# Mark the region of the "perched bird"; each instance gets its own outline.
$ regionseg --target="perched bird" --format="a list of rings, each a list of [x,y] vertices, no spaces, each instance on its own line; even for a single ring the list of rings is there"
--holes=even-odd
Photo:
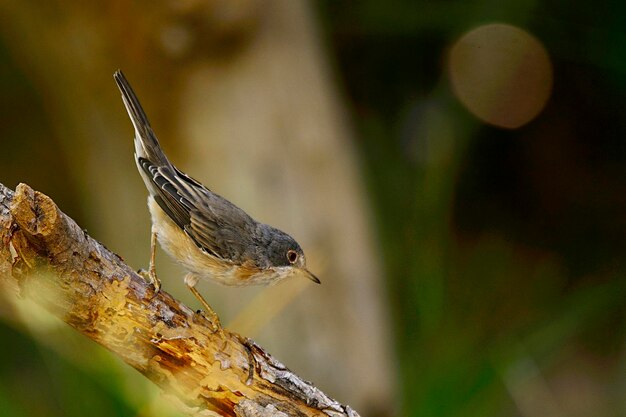
[[[241,209],[176,168],[166,157],[134,92],[122,72],[118,70],[113,74],[135,131],[135,159],[140,174],[149,192],[148,205],[152,220],[151,253],[148,275],[157,293],[161,286],[155,270],[155,251],[157,238],[163,249],[188,271],[184,279],[186,284],[206,309],[215,328],[221,330],[218,317],[194,287],[200,279],[206,279],[230,286],[242,286],[272,284],[294,275],[303,275],[320,284],[319,279],[307,270],[305,256],[299,244],[289,235],[271,226],[256,221]]]

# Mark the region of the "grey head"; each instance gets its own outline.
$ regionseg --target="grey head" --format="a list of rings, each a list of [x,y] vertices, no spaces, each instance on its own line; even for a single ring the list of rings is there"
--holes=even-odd
[[[301,271],[306,277],[317,283],[321,283],[318,278],[306,269],[306,259],[303,251],[299,244],[288,234],[280,230],[266,224],[259,223],[257,227],[258,235],[260,237],[262,252],[262,256],[270,268],[294,268]]]

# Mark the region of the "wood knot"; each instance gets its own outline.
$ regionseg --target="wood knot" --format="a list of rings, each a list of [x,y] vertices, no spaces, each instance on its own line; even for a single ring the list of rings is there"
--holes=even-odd
[[[49,197],[41,193],[34,190],[26,184],[20,183],[17,187],[10,208],[13,218],[20,228],[26,235],[42,237],[46,237],[50,235],[56,226],[59,215],[58,209]]]

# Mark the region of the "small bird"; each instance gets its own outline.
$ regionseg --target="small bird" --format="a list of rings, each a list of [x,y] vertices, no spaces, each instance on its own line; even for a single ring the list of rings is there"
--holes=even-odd
[[[118,70],[113,74],[135,131],[135,159],[140,174],[149,192],[148,205],[152,221],[151,252],[148,276],[155,289],[155,295],[160,289],[160,283],[155,270],[155,252],[157,239],[163,249],[188,271],[183,281],[204,306],[215,329],[221,331],[219,318],[197,290],[195,286],[200,279],[206,279],[230,286],[269,285],[295,275],[302,275],[319,284],[320,280],[307,269],[305,256],[299,244],[289,235],[271,226],[256,221],[241,209],[176,168],[166,157],[134,92],[122,72]]]

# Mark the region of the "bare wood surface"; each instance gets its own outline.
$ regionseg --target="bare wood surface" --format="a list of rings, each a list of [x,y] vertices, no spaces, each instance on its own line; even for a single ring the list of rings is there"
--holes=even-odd
[[[163,291],[154,296],[153,288],[117,255],[89,236],[71,219],[59,210],[50,198],[24,184],[17,185],[15,193],[0,183],[0,289],[8,296],[28,297],[77,330],[108,349],[144,375],[177,401],[184,412],[192,416],[359,416],[353,410],[331,399],[310,383],[299,378],[252,341],[225,329],[226,341],[213,333],[207,320]]]

